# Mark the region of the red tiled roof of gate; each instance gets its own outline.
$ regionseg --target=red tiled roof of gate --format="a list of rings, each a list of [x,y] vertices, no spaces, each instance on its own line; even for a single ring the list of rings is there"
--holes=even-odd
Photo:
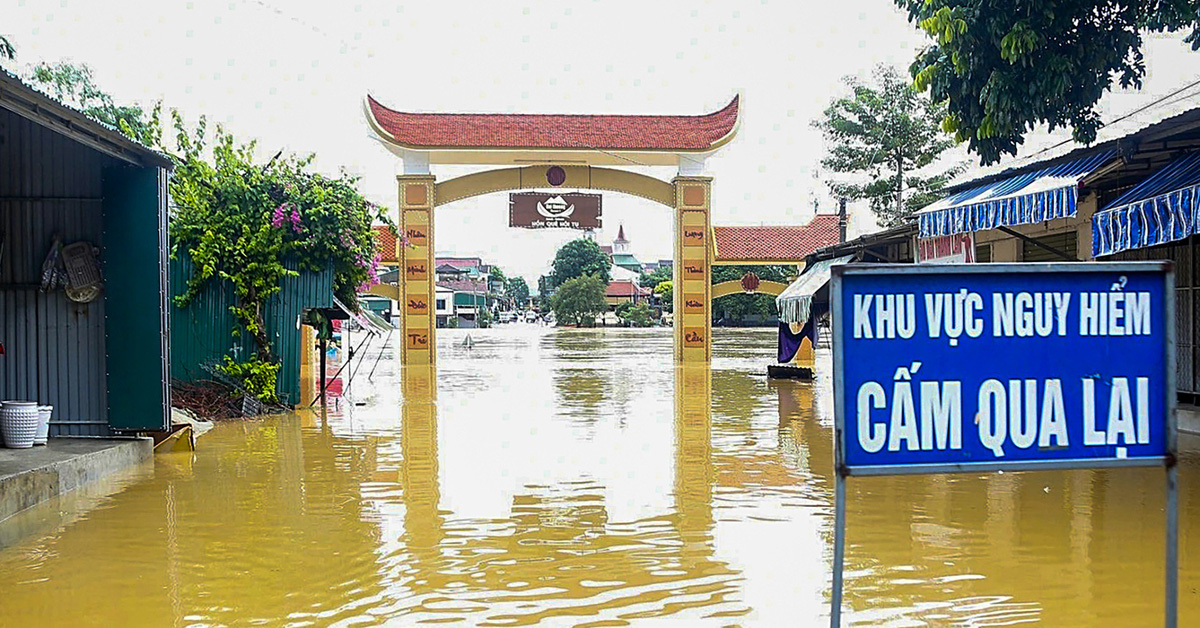
[[[835,244],[839,241],[838,215],[833,214],[816,214],[810,222],[802,226],[713,226],[716,251],[715,260],[798,262],[819,248]]]
[[[385,225],[377,225],[372,228],[376,239],[379,243],[382,263],[398,263],[396,243],[398,238],[392,228]]]
[[[711,150],[724,143],[735,130],[739,113],[739,97],[735,97],[722,109],[705,115],[625,115],[409,113],[391,110],[368,95],[368,111],[375,127],[396,143],[414,149],[459,148],[597,149],[684,152]]]

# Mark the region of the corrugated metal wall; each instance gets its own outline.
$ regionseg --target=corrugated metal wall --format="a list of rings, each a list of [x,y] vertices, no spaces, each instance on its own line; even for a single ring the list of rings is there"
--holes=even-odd
[[[55,406],[52,435],[108,435],[105,375],[104,304],[102,298],[87,304],[74,304],[60,290],[46,295],[39,292],[40,269],[55,233],[61,234],[64,244],[83,239],[103,247],[101,203],[103,169],[116,161],[5,110],[0,110],[0,232],[5,243],[0,259],[0,343],[5,344],[6,354],[0,357],[0,398],[34,400]]]
[[[1200,315],[1200,241],[1200,237],[1194,236],[1180,242],[1143,249],[1131,249],[1102,259],[1106,261],[1171,260],[1175,265],[1176,295],[1176,347],[1177,391],[1183,400],[1193,403],[1200,403]]]
[[[219,286],[211,283],[186,309],[171,305],[171,356],[173,377],[186,382],[211,378],[201,365],[220,363],[223,355],[246,356],[254,352],[254,342],[245,332],[236,338],[230,333],[236,321],[228,308],[236,301],[232,286],[226,282]],[[333,269],[327,269],[319,273],[301,272],[298,277],[286,278],[280,291],[268,302],[265,314],[268,334],[273,338],[275,351],[281,362],[277,391],[282,401],[292,405],[300,403],[300,375],[301,335],[297,324],[299,315],[306,309],[333,307]],[[184,294],[193,270],[192,263],[185,253],[170,261],[170,284],[174,296]]]

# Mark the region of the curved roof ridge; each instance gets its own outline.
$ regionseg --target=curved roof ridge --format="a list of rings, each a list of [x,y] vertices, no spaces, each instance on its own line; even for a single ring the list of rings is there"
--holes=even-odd
[[[738,127],[740,111],[740,95],[735,95],[725,107],[713,112],[697,115],[629,114],[425,113],[404,112],[390,109],[368,94],[365,110],[369,123],[384,138],[402,147],[417,150],[442,149],[599,149],[668,152],[705,152],[714,150],[730,140]]]

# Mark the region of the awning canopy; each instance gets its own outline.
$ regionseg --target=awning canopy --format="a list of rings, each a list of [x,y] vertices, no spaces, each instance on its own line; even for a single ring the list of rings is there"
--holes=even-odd
[[[1199,217],[1196,209],[1200,202],[1200,151],[1176,159],[1096,213],[1092,219],[1092,257],[1108,255],[1127,250],[1154,246],[1184,239],[1200,231],[1196,221]]]
[[[801,324],[807,321],[810,317],[813,295],[829,281],[832,266],[846,263],[852,259],[854,255],[849,255],[817,262],[808,267],[805,272],[789,285],[776,299],[780,322]]]
[[[381,332],[389,332],[395,330],[396,326],[389,322],[373,311],[363,307],[362,312],[363,316],[370,322],[372,326]]]
[[[1116,151],[1102,151],[1083,158],[1003,179],[955,193],[917,212],[919,236],[923,238],[994,229],[999,227],[1035,223],[1052,219],[1076,216],[1077,187],[1082,179],[1099,170],[1116,157]]]
[[[384,330],[375,325],[362,313],[356,312],[352,310],[338,299],[335,296],[333,299],[336,307],[341,310],[352,320],[369,333],[374,334]]]

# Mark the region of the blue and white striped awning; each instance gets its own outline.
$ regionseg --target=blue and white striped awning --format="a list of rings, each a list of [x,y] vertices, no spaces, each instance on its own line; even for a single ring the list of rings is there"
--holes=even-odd
[[[1127,250],[1153,246],[1181,240],[1200,232],[1200,225],[1195,224],[1200,217],[1197,207],[1200,203],[1200,151],[1177,158],[1095,214],[1092,219],[1092,257],[1108,255]]]
[[[1079,159],[1000,180],[955,193],[917,212],[919,237],[925,238],[994,229],[999,227],[1035,223],[1052,219],[1076,216],[1077,189],[1081,180],[1104,166],[1117,156],[1115,151],[1101,151]]]

